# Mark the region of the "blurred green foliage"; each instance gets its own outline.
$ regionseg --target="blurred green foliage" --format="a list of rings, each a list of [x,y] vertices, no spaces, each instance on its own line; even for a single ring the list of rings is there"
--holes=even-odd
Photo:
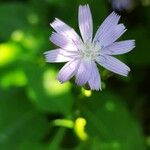
[[[0,149],[3,150],[92,150],[145,150],[150,148],[150,119],[149,102],[150,96],[149,92],[150,86],[149,78],[150,72],[150,27],[150,0],[137,1],[134,9],[127,12],[120,12],[122,16],[122,20],[128,28],[128,32],[124,35],[124,39],[136,39],[136,48],[130,53],[119,58],[123,60],[130,66],[132,70],[128,78],[124,78],[119,76],[113,75],[104,70],[102,73],[103,91],[97,92],[92,92],[77,86],[72,82],[68,82],[64,84],[60,84],[56,79],[57,72],[64,64],[46,64],[44,59],[43,52],[55,48],[48,40],[52,30],[48,25],[56,17],[60,18],[79,31],[77,23],[77,12],[79,4],[89,3],[92,11],[94,22],[94,30],[96,31],[99,25],[112,10],[110,3],[105,0],[11,0],[1,0],[0,3]]]

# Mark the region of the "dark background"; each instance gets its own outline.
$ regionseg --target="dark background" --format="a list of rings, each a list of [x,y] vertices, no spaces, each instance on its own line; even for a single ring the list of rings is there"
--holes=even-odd
[[[55,17],[57,17],[69,24],[79,32],[77,22],[78,8],[79,4],[84,4],[89,3],[93,15],[94,29],[96,31],[103,20],[107,17],[109,13],[113,11],[111,4],[106,0],[0,0],[0,149],[3,150],[92,150],[145,150],[150,148],[150,55],[150,0],[135,1],[133,8],[126,11],[118,12],[122,16],[121,21],[125,24],[128,29],[122,39],[136,39],[136,48],[130,53],[120,56],[119,59],[129,65],[131,69],[130,76],[126,78],[111,73],[101,69],[103,90],[98,92],[89,91],[75,85],[73,80],[62,85],[55,79],[59,69],[64,65],[62,64],[46,64],[44,58],[43,52],[56,48],[53,44],[49,42],[49,37],[52,31],[49,23],[53,21]]]

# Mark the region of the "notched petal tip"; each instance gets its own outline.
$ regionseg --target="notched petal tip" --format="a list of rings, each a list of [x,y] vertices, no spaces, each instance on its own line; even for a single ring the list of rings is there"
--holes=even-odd
[[[62,84],[65,82],[59,73],[58,74],[56,77],[56,81],[57,79],[61,85]]]
[[[58,77],[57,75],[56,80],[58,80],[60,84],[63,84],[65,82],[61,80],[59,76]]]
[[[131,70],[127,65],[127,68],[125,69],[127,69],[126,73],[125,73],[121,76],[128,77],[129,74]]]
[[[50,34],[49,39],[53,44],[52,39],[57,33],[53,31],[51,35]]]
[[[79,8],[88,7],[89,7],[89,4],[87,4],[81,5],[80,3]]]
[[[52,27],[53,27],[53,23],[54,23],[56,19],[53,20],[53,21],[48,24]]]
[[[85,4],[86,8],[89,9],[90,9],[89,4]]]
[[[47,51],[43,53],[45,55],[49,55],[47,54],[51,51]]]
[[[113,15],[120,17],[122,16],[117,13],[118,12],[113,11],[112,14]]]
[[[127,74],[122,75],[122,76],[126,77],[130,76],[129,75],[130,70]]]
[[[100,88],[96,88],[94,89],[95,91],[99,91],[103,90],[99,87]]]
[[[102,91],[101,87],[97,88],[93,88],[91,87],[90,86],[91,90],[96,91]]]
[[[111,13],[110,14],[107,18],[107,19],[111,18],[112,19],[118,20],[119,21],[121,17],[122,16],[118,14],[118,13],[114,11]]]
[[[135,41],[134,39],[130,41],[132,42],[134,49],[136,46],[136,40]]]
[[[50,25],[53,29],[54,27],[57,23],[57,21],[60,21],[60,19],[56,18],[50,23]]]
[[[122,30],[127,30],[125,25],[122,23],[121,23],[117,25],[117,28],[122,28]]]

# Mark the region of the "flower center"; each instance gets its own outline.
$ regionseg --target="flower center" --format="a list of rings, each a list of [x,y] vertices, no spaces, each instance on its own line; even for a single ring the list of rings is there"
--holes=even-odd
[[[96,58],[99,54],[101,48],[97,45],[93,43],[89,42],[88,43],[84,43],[81,47],[80,52],[81,57],[87,60],[95,60]]]

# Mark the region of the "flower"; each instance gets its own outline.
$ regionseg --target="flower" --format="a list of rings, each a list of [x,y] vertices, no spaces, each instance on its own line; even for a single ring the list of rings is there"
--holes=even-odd
[[[48,62],[67,62],[59,72],[57,78],[61,83],[63,83],[69,80],[75,75],[75,82],[79,85],[83,86],[87,83],[92,90],[97,90],[101,89],[101,79],[97,65],[98,64],[112,72],[116,73],[123,76],[127,76],[130,69],[129,67],[111,55],[117,55],[126,53],[132,50],[135,46],[135,40],[130,40],[115,42],[126,30],[124,24],[118,24],[120,16],[113,12],[106,18],[102,24],[98,29],[94,38],[93,37],[93,26],[92,17],[89,5],[80,5],[79,8],[78,20],[79,22],[79,28],[81,33],[82,39],[80,37],[75,31],[75,30],[57,18],[50,24],[55,31],[50,37],[50,41],[59,47],[58,49],[52,50],[45,52],[46,60]]]
[[[113,8],[119,10],[120,11],[125,9],[126,10],[130,10],[133,6],[133,0],[111,0],[112,6]]]

